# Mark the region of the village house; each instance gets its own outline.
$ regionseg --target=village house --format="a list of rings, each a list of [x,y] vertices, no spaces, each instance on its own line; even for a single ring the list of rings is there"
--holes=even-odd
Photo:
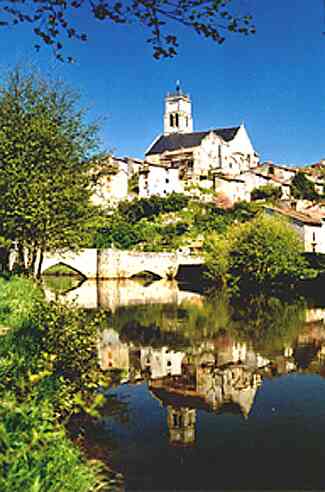
[[[258,167],[258,172],[264,175],[271,176],[285,182],[291,182],[292,180],[299,170],[299,168],[282,164],[276,164],[272,162],[268,161],[268,162],[261,163]]]
[[[296,230],[304,245],[304,252],[321,253],[325,254],[325,221],[321,218],[306,214],[308,213],[299,212],[290,208],[265,207],[266,212],[272,215],[281,216],[287,219],[292,227]]]
[[[253,170],[247,171],[240,175],[240,177],[245,183],[246,200],[250,201],[251,192],[255,189],[263,186],[270,185],[276,188],[281,188],[281,199],[286,200],[290,199],[291,195],[291,183],[290,179],[269,174],[262,171],[262,166],[259,166]]]
[[[201,132],[193,132],[192,104],[189,96],[183,93],[178,86],[176,93],[168,94],[165,99],[164,133],[158,136],[146,151],[144,165],[140,171],[139,184],[139,196],[146,197],[154,194],[165,195],[173,191],[180,192],[188,192],[193,185],[213,186],[213,173],[217,172],[230,177],[237,176],[241,173],[257,167],[258,163],[258,155],[253,147],[244,125],[228,128],[219,128]],[[229,188],[229,184],[225,184],[225,188]]]
[[[115,206],[119,201],[127,199],[129,194],[129,188],[130,180],[134,174],[138,173],[140,168],[143,164],[143,161],[129,157],[125,157],[121,158],[110,155],[107,155],[99,160],[93,170],[93,175],[96,182],[95,190],[92,196],[92,201],[94,205],[106,207],[109,206]]]

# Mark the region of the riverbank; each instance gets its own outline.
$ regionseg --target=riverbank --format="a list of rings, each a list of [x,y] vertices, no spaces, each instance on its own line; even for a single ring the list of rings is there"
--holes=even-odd
[[[85,492],[99,490],[121,490],[121,484],[112,479],[106,467],[98,460],[88,460],[76,444],[76,439],[72,442],[65,426],[72,416],[84,413],[94,417],[101,398],[96,391],[103,383],[97,363],[96,343],[97,339],[96,321],[86,320],[84,313],[64,307],[55,303],[46,303],[43,293],[37,284],[25,278],[14,277],[10,279],[0,278],[0,324],[1,328],[0,363],[0,491],[9,492],[13,490],[59,492]]]

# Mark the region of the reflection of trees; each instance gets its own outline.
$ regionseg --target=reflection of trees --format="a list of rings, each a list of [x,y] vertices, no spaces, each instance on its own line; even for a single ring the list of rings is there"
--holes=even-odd
[[[163,331],[159,326],[155,325],[144,326],[136,321],[129,321],[121,328],[120,335],[121,342],[131,342],[136,346],[148,346],[156,348],[166,346],[170,346],[174,348],[181,348],[188,345],[189,341],[184,337],[182,333]]]
[[[306,304],[302,298],[290,299],[281,299],[277,297],[261,294],[257,296],[238,299],[232,302],[232,329],[238,336],[247,340],[251,341],[255,349],[265,352],[272,352],[281,350],[286,346],[291,345],[294,339],[302,328],[305,322],[305,312]]]
[[[174,349],[192,345],[203,340],[212,338],[218,333],[227,331],[230,325],[229,306],[227,296],[222,291],[198,305],[186,301],[180,305],[172,304],[147,305],[124,307],[117,310],[114,315],[110,315],[109,324],[120,334],[123,341],[131,341],[137,345],[149,345],[156,347],[167,345]]]
[[[167,346],[171,349],[177,350],[196,347],[211,340],[215,340],[219,336],[227,335],[234,339],[251,343],[255,350],[267,353],[282,352],[284,347],[290,346],[305,323],[305,301],[301,298],[281,298],[274,295],[268,296],[264,294],[243,297],[230,300],[225,291],[217,291],[212,294],[199,305],[192,303],[158,305],[147,305],[124,307],[117,310],[114,315],[109,314],[108,324],[120,334],[121,342],[131,342],[136,346],[147,346],[158,347]]]

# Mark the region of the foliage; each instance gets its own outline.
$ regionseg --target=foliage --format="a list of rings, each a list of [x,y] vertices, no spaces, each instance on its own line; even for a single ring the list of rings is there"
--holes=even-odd
[[[23,322],[20,327],[10,331],[2,340],[0,353],[4,360],[0,368],[1,379],[0,390],[9,388],[16,393],[18,399],[23,401],[31,395],[36,399],[42,399],[46,398],[51,401],[58,417],[68,416],[81,410],[92,409],[92,405],[98,400],[94,390],[104,383],[97,361],[97,319],[89,320],[81,311],[69,309],[59,304],[52,303],[48,305],[43,302],[36,302],[33,307],[28,319]],[[11,352],[14,346],[16,351]]]
[[[112,246],[122,249],[129,249],[136,246],[140,249],[155,251],[178,247],[177,237],[183,234],[187,229],[187,224],[179,222],[163,224],[160,220],[154,220],[164,213],[176,212],[182,210],[188,203],[188,198],[182,194],[172,193],[167,197],[153,196],[147,199],[135,199],[130,202],[126,201],[120,203],[116,212],[106,218],[104,225],[99,228],[94,238],[93,246],[99,248],[107,248]]]
[[[269,200],[277,200],[281,198],[282,194],[281,188],[275,186],[271,184],[267,184],[253,189],[251,193],[251,199],[254,200],[258,200],[262,199]]]
[[[224,236],[216,235],[212,236],[206,245],[206,260],[211,277],[226,284],[234,289],[247,290],[256,290],[262,285],[269,288],[293,284],[302,278],[311,274],[306,262],[302,255],[303,249],[300,239],[294,230],[283,220],[264,215],[260,215],[249,222],[241,224],[234,224]]]
[[[104,481],[100,476],[100,467],[85,463],[77,450],[68,440],[61,422],[72,414],[83,410],[95,416],[96,408],[103,398],[95,391],[103,382],[97,361],[97,320],[89,320],[85,314],[56,304],[47,305],[40,290],[32,281],[25,278],[16,278],[8,280],[0,279],[0,303],[1,321],[12,328],[1,336],[0,355],[0,489],[8,492],[12,490],[86,491],[97,490],[104,485]]]
[[[19,491],[48,492],[88,492],[98,490],[103,487],[104,481],[100,476],[104,472],[99,463],[86,464],[77,448],[69,441],[62,426],[58,426],[55,422],[51,405],[45,401],[39,402],[17,402],[12,394],[6,393],[0,401],[0,491],[5,492]]]
[[[132,193],[137,194],[139,193],[139,172],[134,172],[128,181],[128,192],[132,194]]]
[[[187,196],[180,193],[172,193],[165,197],[162,197],[158,195],[154,195],[148,198],[135,199],[131,202],[125,201],[121,202],[118,207],[118,211],[125,220],[133,224],[144,218],[150,218],[158,215],[164,212],[174,212],[182,210],[183,208],[187,206],[189,199]]]
[[[62,2],[52,2],[45,0],[41,3],[33,0],[27,4],[18,4],[13,0],[6,0],[1,9],[1,26],[15,25],[21,23],[30,23],[33,27],[33,31],[39,39],[39,44],[34,44],[38,51],[43,44],[51,46],[57,58],[62,61],[66,58],[62,55],[63,38],[76,39],[83,42],[87,41],[87,34],[79,30],[77,19],[79,10],[83,9],[83,15],[93,20],[118,24],[124,24],[137,23],[146,28],[150,34],[147,42],[152,44],[155,58],[175,56],[178,43],[176,37],[172,32],[170,25],[175,22],[189,28],[201,36],[211,39],[219,44],[223,43],[226,31],[248,35],[255,32],[251,16],[234,13],[231,7],[231,0],[211,0],[207,1],[199,0],[189,0],[169,3],[164,0],[156,0],[150,4],[137,0],[131,3],[116,1],[110,4],[99,0],[88,3],[82,1]],[[67,61],[73,61],[72,57],[68,57]]]
[[[20,277],[14,277],[7,280],[0,276],[0,325],[5,325],[12,328],[20,328],[25,322],[26,324],[34,305],[37,301],[41,301],[44,297],[42,291],[36,285],[26,278]]]
[[[315,189],[315,186],[313,182],[309,180],[303,172],[298,172],[294,177],[291,184],[291,190],[293,197],[299,199],[316,200],[320,197]]]
[[[195,241],[198,237],[215,231],[225,233],[228,227],[234,222],[244,222],[253,218],[260,209],[259,205],[245,202],[236,203],[229,211],[218,207],[213,203],[205,203],[195,200],[191,200],[184,195],[175,193],[165,197],[154,196],[148,199],[135,200],[121,203],[117,211],[105,218],[102,225],[98,228],[91,247],[106,248],[113,246],[122,249],[134,248],[144,251],[168,251],[187,246],[189,242]]]
[[[306,306],[303,298],[287,297],[282,295],[281,298],[273,295],[257,294],[253,296],[247,295],[232,299],[232,319],[233,317],[232,329],[239,337],[253,343],[255,350],[260,350],[268,354],[280,350],[285,346],[291,345],[294,339],[301,330],[305,320],[305,310]]]
[[[83,244],[94,219],[97,215],[97,210],[90,205],[91,187],[90,172],[92,164],[89,158],[97,145],[97,126],[84,123],[84,112],[77,107],[78,97],[63,86],[41,79],[36,73],[25,73],[18,68],[9,74],[7,79],[0,87],[0,187],[1,200],[0,210],[2,234],[6,239],[15,242],[21,257],[27,250],[30,270],[34,270],[38,255],[42,256],[45,250],[73,249]]]

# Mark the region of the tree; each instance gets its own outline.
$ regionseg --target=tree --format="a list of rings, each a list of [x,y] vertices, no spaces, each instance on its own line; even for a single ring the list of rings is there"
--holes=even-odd
[[[206,261],[211,277],[226,284],[235,291],[253,291],[263,286],[269,288],[286,287],[292,284],[311,273],[307,266],[306,260],[302,257],[303,247],[302,242],[292,227],[282,220],[264,215],[260,215],[249,222],[232,225],[224,236],[214,235],[206,243]]]
[[[82,244],[93,219],[97,214],[97,208],[90,206],[91,186],[90,171],[92,167],[91,154],[97,147],[97,126],[84,124],[84,112],[77,108],[78,97],[62,86],[43,80],[39,76],[17,69],[9,74],[7,81],[0,88],[0,202],[1,234],[8,241],[15,242],[21,254],[28,252],[28,266],[32,272],[39,257],[39,272],[45,250],[54,250],[74,249]]]
[[[0,8],[0,26],[16,25],[29,22],[40,43],[35,44],[35,48],[39,50],[42,43],[51,46],[57,58],[63,61],[65,58],[62,53],[63,43],[65,37],[82,41],[87,41],[87,34],[78,30],[77,22],[72,23],[71,18],[76,18],[83,11],[83,15],[98,21],[122,24],[138,23],[151,32],[147,42],[152,44],[155,58],[175,56],[178,45],[176,36],[169,31],[171,24],[177,23],[187,27],[204,37],[209,38],[220,44],[224,41],[226,32],[234,32],[248,35],[256,31],[250,15],[240,15],[233,12],[232,5],[237,2],[233,0],[177,0],[173,2],[168,0],[135,0],[131,2],[118,0],[109,3],[104,0],[72,0],[68,2],[64,0],[32,0],[26,3],[13,0],[4,0]],[[74,61],[68,56],[67,61]]]
[[[292,181],[291,188],[292,193],[293,197],[298,199],[317,200],[319,196],[315,188],[314,183],[309,180],[303,172],[298,172],[294,177]]]
[[[281,198],[282,194],[281,188],[270,184],[266,185],[264,185],[253,189],[251,193],[251,199],[254,200],[264,199],[267,200],[277,200]]]

